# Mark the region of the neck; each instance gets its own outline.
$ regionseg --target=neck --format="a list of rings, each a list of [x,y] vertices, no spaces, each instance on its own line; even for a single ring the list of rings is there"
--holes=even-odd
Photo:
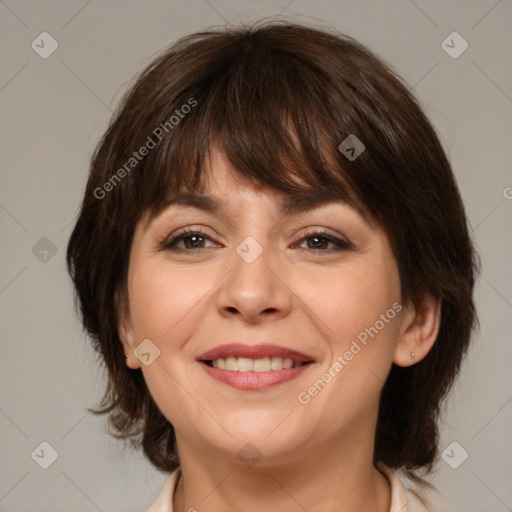
[[[252,467],[246,467],[236,458],[219,451],[207,453],[182,439],[178,441],[182,474],[174,498],[174,512],[199,511],[231,512],[238,511],[295,512],[301,509],[311,512],[326,512],[333,511],[354,512],[361,509],[370,512],[389,512],[391,498],[389,484],[385,476],[373,466],[373,442],[361,443],[361,439],[350,439],[339,434],[336,439],[323,441],[323,447],[316,444],[289,456],[284,460],[276,461],[263,457]]]

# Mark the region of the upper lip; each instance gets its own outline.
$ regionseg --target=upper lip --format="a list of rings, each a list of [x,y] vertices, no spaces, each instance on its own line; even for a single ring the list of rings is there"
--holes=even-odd
[[[257,359],[267,357],[279,357],[292,359],[295,362],[303,363],[313,361],[312,357],[308,355],[289,348],[268,344],[249,345],[237,343],[220,345],[208,351],[197,358],[201,361],[213,361],[220,358],[235,357],[245,357],[253,359]]]

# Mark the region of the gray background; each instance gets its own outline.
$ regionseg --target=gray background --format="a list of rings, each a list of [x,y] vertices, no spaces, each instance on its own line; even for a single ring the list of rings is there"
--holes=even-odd
[[[229,0],[129,1],[43,1],[8,0],[0,2],[2,71],[0,79],[1,125],[0,155],[1,163],[0,226],[2,234],[0,284],[1,323],[0,511],[34,511],[144,511],[159,493],[166,476],[152,469],[145,460],[106,435],[105,417],[89,415],[84,408],[95,405],[103,388],[101,373],[74,314],[71,285],[64,268],[65,249],[84,189],[91,152],[106,127],[112,111],[135,73],[141,70],[158,51],[181,36],[200,29],[280,14],[291,20],[328,24],[355,37],[386,59],[413,87],[439,132],[454,167],[483,264],[483,274],[475,289],[482,327],[447,407],[443,422],[441,449],[458,442],[449,460],[453,466],[467,450],[469,457],[455,470],[442,458],[432,479],[449,511],[512,511],[511,427],[512,407],[510,320],[512,316],[511,253],[512,172],[512,75],[510,66],[512,6],[510,0],[455,1],[395,0],[386,2]],[[470,44],[467,50],[454,60],[440,45],[455,30]],[[48,31],[60,46],[45,60],[30,45],[43,31]],[[30,455],[45,440],[58,452],[58,458],[46,471]]]

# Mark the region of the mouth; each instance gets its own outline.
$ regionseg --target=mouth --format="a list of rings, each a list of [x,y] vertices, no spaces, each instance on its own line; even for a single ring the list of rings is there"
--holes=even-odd
[[[198,360],[209,375],[218,381],[240,390],[263,390],[294,379],[314,363],[313,358],[297,351],[273,345],[252,345],[233,344],[217,347],[200,356]]]
[[[254,359],[246,357],[235,357],[231,356],[226,358],[220,358],[213,360],[205,360],[204,363],[210,367],[229,371],[246,372],[255,372],[260,373],[272,371],[286,370],[300,367],[311,362],[299,362],[289,358],[275,357],[266,357]]]

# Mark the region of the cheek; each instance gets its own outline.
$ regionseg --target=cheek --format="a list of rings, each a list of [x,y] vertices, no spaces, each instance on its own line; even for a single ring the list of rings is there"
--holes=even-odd
[[[160,340],[167,339],[175,329],[181,330],[192,322],[192,327],[197,320],[194,316],[194,310],[212,287],[215,281],[211,275],[204,271],[198,272],[193,271],[189,268],[171,268],[163,263],[152,266],[141,267],[133,273],[130,308],[134,329],[139,337],[155,338]]]
[[[187,382],[187,375],[184,371],[184,352],[188,346],[187,342],[194,334],[204,315],[203,305],[208,301],[208,293],[219,279],[212,272],[204,269],[195,271],[188,267],[173,267],[161,261],[152,265],[142,265],[133,269],[130,284],[130,309],[133,329],[138,342],[148,338],[158,346],[160,354],[153,364],[141,367],[148,388],[155,402],[172,424],[181,431],[194,430],[191,426],[198,422],[204,422],[201,407],[197,410],[190,406],[190,396],[184,388],[183,383]],[[183,419],[182,410],[187,410],[194,418]]]
[[[398,333],[400,301],[398,274],[390,266],[377,262],[362,269],[348,268],[333,272],[321,287],[311,282],[303,290],[304,296],[313,297],[311,302],[306,302],[312,311],[320,317],[324,326],[326,346],[331,356],[311,378],[308,387],[302,390],[301,404],[307,402],[313,417],[323,417],[329,421],[335,431],[338,426],[362,417],[371,408],[376,406],[382,386],[390,369]]]
[[[400,300],[398,277],[397,270],[376,260],[375,263],[363,266],[338,268],[335,272],[331,271],[320,279],[316,279],[303,282],[303,289],[301,293],[303,300],[320,319],[326,327],[325,331],[333,349],[340,350],[346,350],[346,346],[362,332],[378,323],[379,334],[393,337],[394,331],[392,327],[396,322],[389,321],[396,316],[393,304]],[[384,315],[384,329],[382,325],[381,315]]]

